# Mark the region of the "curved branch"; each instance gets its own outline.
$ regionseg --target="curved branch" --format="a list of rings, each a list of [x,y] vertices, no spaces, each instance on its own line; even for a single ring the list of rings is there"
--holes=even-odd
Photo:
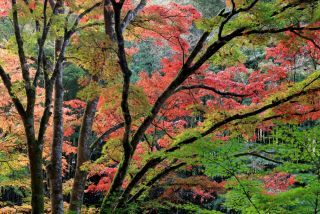
[[[124,150],[125,158],[129,160],[131,158],[133,151],[132,147],[130,144],[130,135],[131,131],[132,119],[129,107],[129,97],[130,83],[132,72],[129,68],[126,55],[125,48],[125,43],[123,35],[121,28],[121,21],[122,1],[120,1],[120,5],[117,4],[113,6],[114,11],[115,31],[117,40],[119,64],[123,75],[123,86],[122,91],[121,108],[124,120],[125,126],[125,131],[124,136],[122,142]]]
[[[179,164],[169,167],[165,169],[154,177],[143,187],[126,202],[129,203],[136,201],[142,194],[144,192],[148,189],[147,188],[152,186],[158,181],[166,176],[171,172],[187,164],[185,163],[179,163]]]
[[[206,85],[200,84],[198,85],[182,86],[178,87],[175,92],[178,92],[182,90],[200,89],[204,89],[212,91],[217,94],[221,95],[222,96],[228,96],[241,97],[245,97],[250,95],[244,94],[239,94],[230,92],[226,92],[220,91],[212,87]]]
[[[256,29],[242,32],[239,36],[251,35],[256,34],[273,34],[286,32],[291,31],[315,31],[320,30],[320,26],[318,27],[309,27],[291,26],[287,26],[289,27],[281,28],[273,28],[261,30],[258,30]]]
[[[222,40],[223,36],[222,37],[223,30],[226,24],[236,15],[242,12],[246,12],[253,8],[258,2],[260,0],[254,0],[251,4],[244,8],[241,8],[237,10],[236,7],[234,0],[231,0],[232,6],[232,11],[227,14],[223,14],[224,17],[226,17],[225,20],[224,19],[219,27],[218,36],[219,40]]]
[[[142,178],[149,170],[153,168],[160,163],[158,162],[162,160],[162,158],[158,157],[160,158],[152,159],[145,164],[140,170],[132,179],[125,190],[121,196],[120,202],[123,202],[123,200],[127,200],[126,199],[132,190],[138,183]]]
[[[264,156],[256,152],[244,152],[246,153],[241,153],[233,155],[235,157],[251,156],[257,157],[265,160],[279,164],[282,164],[283,162],[275,160],[272,159]]]
[[[314,39],[311,38],[301,34],[294,30],[291,31],[291,32],[302,38],[311,42],[316,48],[320,50],[320,46],[316,43]]]
[[[22,71],[22,75],[26,85],[26,91],[27,91],[31,89],[30,80],[29,68],[28,67],[25,53],[24,48],[24,44],[19,24],[18,14],[17,7],[18,7],[17,4],[16,0],[12,0],[12,4],[13,10],[12,15],[13,13],[13,21],[15,37],[17,43],[18,49],[18,53],[20,61]]]
[[[104,139],[108,137],[109,135],[118,130],[124,127],[124,123],[119,123],[121,124],[118,124],[112,127],[106,131],[101,135],[100,136],[97,140],[92,143],[90,147],[92,151],[95,147],[99,147],[99,148],[103,146],[101,144],[103,143]]]
[[[140,2],[134,10],[129,10],[124,19],[121,25],[121,32],[125,32],[124,31],[132,21],[136,18],[140,11],[142,11],[145,6],[147,5],[147,1],[145,0],[141,0]]]
[[[26,118],[26,113],[24,108],[21,102],[12,91],[12,84],[11,80],[9,76],[4,70],[2,66],[0,64],[0,75],[3,82],[11,98],[11,99],[15,106],[19,114],[24,121]]]

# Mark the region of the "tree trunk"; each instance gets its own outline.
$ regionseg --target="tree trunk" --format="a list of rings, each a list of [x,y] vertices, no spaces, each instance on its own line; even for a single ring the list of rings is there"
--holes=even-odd
[[[63,118],[63,103],[64,91],[62,82],[63,70],[62,65],[61,65],[57,74],[55,85],[55,89],[54,112],[54,127],[53,140],[51,152],[51,164],[48,168],[50,183],[51,210],[52,214],[63,214],[63,205],[62,182],[62,147],[64,139]]]
[[[92,126],[96,111],[98,99],[97,97],[95,100],[88,102],[83,119],[79,141],[78,140],[77,162],[76,171],[72,190],[70,203],[69,210],[72,213],[80,213],[83,200],[84,191],[87,178],[87,172],[80,170],[83,163],[90,160],[91,153],[90,149],[89,140],[92,130]],[[113,11],[112,6],[110,0],[104,0],[103,5],[103,9],[105,24],[105,32],[111,41],[115,40],[113,25]]]
[[[44,193],[43,176],[42,163],[43,165],[42,152],[42,146],[40,145],[35,141],[31,142],[28,142],[28,151],[30,167],[31,179],[32,198],[31,202],[32,208],[32,213],[35,214],[40,214],[44,213]]]
[[[28,155],[30,167],[31,181],[31,188],[32,194],[31,198],[32,214],[40,214],[44,213],[44,194],[43,171],[43,161],[42,157],[43,151],[43,145],[37,141],[35,137],[34,122],[34,114],[28,112],[29,114],[22,118],[24,126],[26,137],[28,148]]]
[[[62,184],[62,148],[64,140],[63,116],[64,87],[63,89],[63,61],[59,61],[60,55],[64,55],[64,51],[62,48],[65,39],[59,38],[55,42],[55,54],[56,64],[54,72],[56,72],[55,86],[54,113],[54,125],[53,140],[51,150],[51,161],[48,167],[48,172],[50,184],[51,214],[63,214],[64,210]],[[56,4],[57,10],[55,11],[55,15],[64,14],[63,0],[57,0]]]
[[[73,186],[72,190],[70,203],[69,210],[70,213],[80,213],[83,200],[83,197],[86,184],[87,176],[87,172],[82,170],[81,171],[81,166],[86,162],[90,160],[91,151],[90,150],[90,138],[92,134],[92,127],[95,116],[96,110],[97,109],[98,97],[93,100],[88,102],[86,108],[83,118],[80,134],[80,137],[78,141],[77,162],[76,169]]]

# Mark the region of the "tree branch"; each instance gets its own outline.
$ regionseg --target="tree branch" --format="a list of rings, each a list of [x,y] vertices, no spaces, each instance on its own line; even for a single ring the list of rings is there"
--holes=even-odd
[[[206,131],[202,133],[201,132],[201,137],[204,137],[210,134],[219,128],[233,121],[247,118],[262,113],[267,110],[276,107],[289,101],[295,98],[296,98],[300,97],[309,93],[315,92],[320,90],[320,87],[319,87],[307,90],[303,90],[299,92],[293,94],[286,97],[272,102],[255,110],[246,113],[240,114],[236,114],[232,116],[228,117],[223,120],[218,122],[213,125]],[[178,144],[178,145],[167,150],[167,152],[172,152],[180,148],[181,146],[189,144],[199,139],[198,137],[193,137],[188,139],[187,139],[179,143]],[[320,76],[318,76],[318,77],[314,79],[320,79]]]
[[[147,1],[145,0],[140,0],[140,3],[138,4],[134,10],[129,10],[124,19],[121,25],[121,31],[124,32],[124,31],[131,22],[132,21],[134,20],[139,13],[139,12],[143,10],[143,8],[147,5]]]
[[[165,169],[161,172],[159,173],[149,181],[148,180],[147,184],[143,187],[126,202],[129,203],[136,201],[142,194],[144,192],[148,189],[147,188],[152,186],[158,181],[166,176],[171,172],[187,164],[185,163],[179,163],[179,164],[172,166],[169,167]]]
[[[98,148],[102,147],[102,143],[103,143],[105,138],[106,138],[111,134],[116,131],[124,127],[124,123],[120,123],[116,125],[107,130],[101,135],[100,136],[99,138],[92,143],[90,147],[91,149],[92,150],[96,148],[97,146]]]
[[[320,50],[320,46],[316,43],[314,39],[311,38],[306,36],[299,33],[294,30],[290,31],[295,34],[301,38],[302,38],[311,42],[316,48]]]
[[[47,37],[53,19],[51,17],[47,25],[44,19],[44,24],[45,26],[43,30],[42,39],[42,43],[40,47],[42,47],[42,51],[43,55],[42,56],[38,56],[38,60],[42,59],[41,60],[43,64],[44,71],[46,95],[45,102],[45,108],[41,118],[38,136],[39,143],[43,142],[45,131],[46,133],[47,124],[52,114],[51,109],[53,89],[57,74],[58,74],[62,67],[65,59],[65,55],[66,49],[69,43],[69,41],[73,34],[75,33],[80,22],[83,17],[91,12],[96,8],[102,4],[101,2],[95,4],[78,15],[75,22],[72,27],[69,31],[65,28],[64,36],[60,52],[57,58],[51,78],[49,76],[45,69],[46,63],[46,59],[44,55],[43,48],[45,40]],[[53,8],[54,14],[58,11],[56,10],[62,7],[62,6],[60,1],[55,3],[53,1],[49,1],[50,4]],[[45,15],[45,10],[44,13]]]
[[[219,40],[222,40],[223,35],[222,37],[223,30],[226,24],[236,15],[242,12],[246,12],[253,8],[258,2],[260,0],[255,0],[248,6],[244,8],[241,8],[237,10],[236,7],[234,0],[232,0],[232,9],[230,13],[229,11],[229,14],[223,16],[226,16],[225,20],[223,20],[219,27],[218,36]]]
[[[211,33],[207,31],[206,33],[205,31],[199,40],[197,44],[191,53],[186,62],[184,65],[186,67],[190,67],[190,66],[203,47],[205,42],[210,34]]]
[[[282,164],[283,162],[271,159],[271,158],[266,157],[262,155],[257,152],[244,152],[246,153],[241,153],[233,155],[235,157],[251,156],[257,157],[265,160],[279,164]]]
[[[17,44],[18,48],[18,53],[22,72],[22,76],[24,81],[24,85],[26,92],[27,97],[27,101],[26,116],[31,115],[33,115],[34,108],[35,102],[35,88],[31,85],[30,78],[29,67],[27,63],[27,59],[24,50],[24,44],[20,29],[18,16],[17,5],[16,0],[12,0],[13,13],[12,11],[13,19],[14,31]]]
[[[241,97],[245,97],[250,95],[244,94],[239,94],[230,92],[226,92],[220,91],[212,87],[206,85],[200,84],[198,85],[182,86],[178,87],[175,92],[178,92],[182,90],[186,90],[199,89],[203,89],[213,91],[213,92],[222,96],[226,96]]]
[[[243,31],[243,32],[238,35],[240,36],[250,35],[257,34],[273,34],[286,32],[291,31],[315,31],[320,30],[320,26],[318,27],[309,27],[291,26],[287,26],[289,27],[281,28],[280,29],[274,28],[261,30],[253,29],[255,30]]]
[[[121,204],[125,201],[132,190],[138,183],[142,178],[148,171],[148,170],[154,168],[157,164],[158,166],[159,160],[160,162],[162,158],[159,157],[159,158],[152,159],[145,164],[139,171],[131,180],[130,182],[121,196],[121,198],[119,202],[117,203]]]
[[[11,98],[11,99],[15,106],[18,112],[22,119],[23,120],[27,119],[26,118],[26,113],[24,108],[21,102],[16,96],[13,92],[12,89],[12,84],[11,80],[9,76],[4,70],[2,66],[0,64],[0,75],[3,82]]]
[[[48,0],[44,0],[43,13],[43,29],[42,34],[40,39],[38,39],[38,49],[37,68],[36,73],[33,82],[33,86],[36,87],[37,87],[37,83],[39,79],[41,72],[41,67],[44,55],[44,46],[47,39],[48,34],[53,21],[53,18],[52,15],[47,23],[47,14]],[[53,14],[55,14],[58,8],[56,3],[55,6],[53,8]]]
[[[24,51],[24,47],[23,38],[22,38],[20,29],[18,16],[17,5],[16,0],[12,0],[13,13],[13,21],[15,36],[18,48],[18,53],[21,65],[22,72],[23,78],[25,82],[26,86],[26,90],[30,90],[31,87],[30,82],[30,78],[29,69],[27,63],[26,56]]]
[[[125,127],[125,131],[123,139],[123,143],[125,158],[126,158],[130,159],[132,155],[132,148],[129,141],[131,131],[131,127],[132,119],[130,112],[128,100],[129,99],[130,79],[131,79],[132,71],[129,69],[125,50],[124,38],[122,33],[121,24],[121,13],[122,5],[118,6],[119,5],[114,5],[113,8],[114,10],[115,28],[116,35],[118,47],[118,55],[120,67],[123,75],[123,87],[122,92],[121,107],[124,120],[125,124],[124,129]],[[121,0],[120,3],[121,5]]]
[[[247,118],[261,113],[271,108],[278,106],[291,100],[307,94],[310,93],[320,90],[320,86],[316,88],[308,90],[304,90],[293,94],[285,98],[273,101],[271,104],[266,105],[256,110],[254,110],[250,112],[242,114],[237,114],[229,117],[221,121],[216,123],[210,128],[206,131],[202,133],[201,132],[201,137],[204,137],[210,134],[219,128],[233,121]],[[197,137],[192,137],[182,141],[175,146],[164,151],[164,154],[169,153],[171,153],[181,148],[182,146],[190,144],[198,140],[199,139],[198,135]],[[151,163],[156,165],[160,163],[164,160],[166,159],[163,154],[162,158],[158,158],[150,159],[147,164]],[[316,78],[314,79],[319,79],[320,77],[320,76]],[[266,157],[259,157],[262,158],[266,159]],[[157,163],[153,162],[156,161]]]
[[[221,36],[221,39],[219,39],[210,45],[202,56],[189,68],[185,66],[182,68],[177,76],[171,83],[167,88],[158,98],[150,112],[149,116],[147,116],[136,132],[132,139],[132,144],[134,148],[143,136],[144,133],[152,122],[160,110],[162,106],[165,102],[173,93],[176,89],[180,85],[192,74],[196,71],[210,58],[216,53],[226,44],[230,41],[237,37],[254,34],[265,34],[269,33],[273,34],[277,33],[286,32],[292,30],[320,30],[320,27],[300,27],[290,26],[285,28],[277,29],[273,29],[257,30],[257,29],[245,31],[247,28],[239,28],[235,30],[231,33],[225,36]],[[252,8],[259,0],[255,0],[252,4],[245,8],[236,11],[244,12]],[[202,50],[200,49],[195,49],[195,53],[198,51],[198,53]],[[197,54],[192,54],[192,56],[196,56]],[[199,42],[200,44],[203,42]]]
[[[78,26],[82,18],[90,13],[95,9],[98,7],[100,7],[102,4],[102,2],[99,2],[97,3],[83,11],[83,12],[79,14],[75,20],[74,24],[73,25],[69,31],[68,30],[68,35],[69,33],[71,37],[72,35],[72,34],[76,32]]]

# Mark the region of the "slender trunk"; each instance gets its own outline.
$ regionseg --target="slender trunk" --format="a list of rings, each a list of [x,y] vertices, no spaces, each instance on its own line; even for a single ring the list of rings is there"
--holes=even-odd
[[[125,131],[122,142],[124,153],[123,158],[119,166],[116,174],[113,180],[112,184],[108,193],[104,198],[101,207],[101,213],[112,213],[114,208],[117,203],[112,203],[116,200],[121,196],[121,188],[128,171],[134,151],[130,142],[131,128],[132,120],[129,108],[128,100],[130,85],[130,80],[132,73],[128,66],[125,50],[124,38],[122,33],[121,24],[121,15],[122,5],[121,3],[117,5],[113,4],[113,10],[112,15],[114,15],[114,18],[108,17],[106,14],[110,14],[111,8],[105,11],[105,23],[106,25],[112,21],[109,20],[114,20],[114,29],[116,37],[118,48],[118,56],[119,62],[123,75],[123,86],[121,106],[122,112],[125,123]],[[105,3],[105,9],[108,4],[110,2],[107,0]],[[111,32],[106,27],[106,33]]]
[[[83,198],[87,177],[87,172],[82,170],[81,171],[81,166],[86,162],[90,160],[90,154],[91,156],[90,147],[90,138],[92,134],[92,127],[95,116],[96,110],[97,108],[98,98],[95,98],[94,100],[87,102],[87,104],[83,119],[80,133],[80,137],[78,142],[77,161],[76,169],[73,186],[72,190],[70,203],[69,210],[70,213],[80,213],[83,200]]]
[[[64,210],[63,196],[62,185],[62,148],[64,140],[63,115],[64,87],[63,89],[63,61],[59,61],[59,57],[64,54],[64,50],[61,50],[65,39],[59,38],[55,42],[55,54],[56,64],[54,72],[56,73],[55,85],[54,114],[54,126],[53,139],[51,151],[51,160],[50,164],[48,168],[48,172],[50,183],[51,214],[63,214]],[[64,2],[63,0],[57,0],[56,4],[56,8],[55,15],[63,14],[64,10],[63,6]]]
[[[81,128],[80,137],[78,142],[77,161],[76,169],[72,191],[71,196],[69,210],[70,213],[80,213],[83,201],[83,197],[87,178],[87,172],[81,170],[82,164],[90,160],[91,152],[89,143],[89,138],[92,133],[92,127],[97,107],[98,98],[88,102],[84,115],[82,124]],[[103,5],[103,10],[105,22],[105,32],[108,37],[112,40],[114,40],[113,19],[113,12],[110,0],[104,0]]]
[[[58,72],[55,83],[55,89],[54,112],[54,127],[53,140],[51,152],[51,164],[48,171],[49,175],[50,183],[51,210],[53,214],[63,214],[63,205],[62,182],[62,147],[64,138],[63,119],[63,103],[64,91],[62,82],[63,70],[62,65],[61,65]]]

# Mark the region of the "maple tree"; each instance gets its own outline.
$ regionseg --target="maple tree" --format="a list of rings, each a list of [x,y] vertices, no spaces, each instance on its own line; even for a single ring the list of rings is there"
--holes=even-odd
[[[202,18],[200,12],[190,5],[180,5],[174,2],[160,5],[151,1],[108,0],[100,1],[14,1],[3,1],[0,15],[13,18],[14,44],[8,47],[13,53],[0,68],[2,81],[1,90],[7,90],[6,97],[0,105],[9,108],[1,120],[11,122],[2,126],[9,134],[18,123],[22,131],[13,132],[21,142],[26,136],[31,177],[32,213],[44,213],[43,160],[47,162],[46,171],[49,181],[51,213],[64,213],[63,174],[68,164],[66,160],[76,153],[75,175],[70,175],[74,182],[68,182],[70,189],[69,212],[80,213],[85,193],[104,192],[100,213],[128,212],[131,205],[138,202],[153,185],[161,185],[161,181],[170,186],[160,199],[175,192],[178,201],[180,196],[177,190],[189,191],[202,202],[214,198],[213,194],[225,192],[223,185],[207,179],[207,188],[195,182],[193,188],[190,180],[175,178],[176,183],[163,180],[167,175],[174,175],[173,171],[195,164],[197,158],[194,153],[196,147],[212,149],[217,141],[224,143],[240,133],[248,140],[256,140],[255,129],[270,131],[275,125],[274,120],[301,123],[307,120],[317,120],[319,116],[319,73],[317,69],[319,62],[318,48],[319,8],[317,1],[278,1],[266,2],[257,0],[247,1],[226,1],[226,8],[213,17]],[[134,81],[132,72],[136,62],[135,57],[141,53],[138,47],[146,40],[150,41],[148,49],[166,49],[167,54],[158,60],[157,70],[144,71],[139,69]],[[63,84],[64,68],[69,62],[85,71],[79,80],[80,90],[76,99],[65,102]],[[296,181],[289,175],[281,172],[261,178],[267,182],[266,188],[284,191]],[[278,45],[266,49],[266,57],[254,68],[245,64],[252,53],[274,43]],[[252,208],[258,210],[241,183],[243,175],[232,172],[231,177],[235,178]],[[260,153],[242,151],[233,157],[252,156],[273,161]],[[306,71],[297,77],[297,68],[303,61]],[[276,184],[272,186],[274,177],[284,180],[285,185]],[[101,179],[86,186],[87,182],[96,176]],[[31,39],[25,39],[29,29],[34,32]],[[190,29],[196,27],[198,36],[192,35]],[[77,143],[70,142],[77,134]],[[226,205],[235,206],[227,200]],[[8,115],[18,113],[20,117]],[[20,63],[19,69],[12,68]],[[233,191],[227,197],[232,198]],[[227,160],[222,159],[219,164]]]
[[[22,76],[20,80],[22,84],[21,89],[25,91],[26,101],[22,102],[13,90],[13,84],[12,80],[6,71],[1,66],[1,77],[12,102],[15,106],[23,123],[27,140],[31,175],[32,203],[33,213],[42,213],[44,209],[44,200],[43,177],[42,169],[43,165],[43,148],[45,134],[51,114],[51,107],[53,96],[53,90],[56,79],[61,80],[62,65],[64,61],[65,50],[71,37],[77,30],[77,28],[83,16],[90,12],[99,5],[92,7],[78,15],[70,29],[65,29],[60,25],[64,35],[52,34],[58,38],[63,37],[63,41],[60,45],[56,44],[56,60],[53,66],[49,67],[47,59],[44,49],[49,33],[56,32],[51,29],[58,26],[59,20],[54,20],[53,16],[58,15],[63,2],[50,2],[51,6],[46,0],[43,5],[36,1],[30,1],[21,2],[13,1],[9,3],[9,1],[4,3],[7,7],[12,7],[12,13],[13,25],[19,60],[21,67],[21,72]],[[53,154],[51,160],[51,167],[53,174],[48,171],[51,176],[51,183],[52,200],[58,200],[52,204],[52,213],[59,213],[63,208],[61,176],[61,150],[62,144],[57,141],[63,133],[61,127],[61,119],[57,117],[61,114],[61,95],[59,98],[59,93],[56,93],[55,106],[56,111],[53,147]],[[24,34],[20,28],[21,20],[19,15],[23,16],[28,15],[33,19],[35,26],[34,45],[38,45],[38,51],[35,56],[36,68],[32,73],[27,61],[27,52],[25,45]],[[45,85],[44,87],[44,109],[38,121],[35,120],[35,104],[39,94],[38,90],[40,77],[43,77]],[[42,17],[37,15],[37,9],[42,8]],[[55,179],[60,180],[60,184]],[[60,129],[60,133],[56,132]],[[58,87],[55,87],[57,92]]]

